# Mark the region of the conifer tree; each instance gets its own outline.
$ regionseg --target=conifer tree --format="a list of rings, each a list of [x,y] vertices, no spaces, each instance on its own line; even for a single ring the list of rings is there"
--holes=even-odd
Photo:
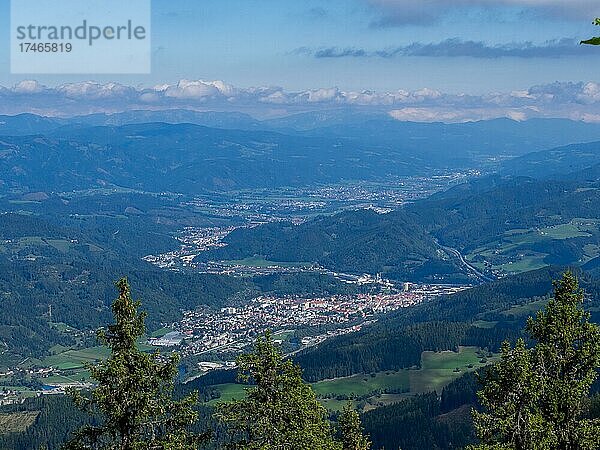
[[[480,402],[486,412],[481,413],[477,411],[473,411],[476,432],[483,442],[490,443],[503,443],[508,448],[520,450],[529,449],[551,449],[552,437],[548,437],[548,430],[538,410],[538,404],[540,392],[540,379],[533,366],[530,352],[525,346],[525,342],[520,338],[513,349],[507,341],[502,345],[500,362],[486,372],[480,380],[484,387],[479,393]],[[485,449],[489,447],[484,446],[477,448]]]
[[[533,348],[527,349],[521,339],[513,349],[508,343],[503,344],[501,361],[493,367],[483,379],[484,388],[479,393],[484,412],[474,412],[475,428],[484,445],[477,448],[509,448],[518,450],[541,449],[581,450],[586,449],[596,449],[600,440],[600,421],[585,419],[590,387],[597,378],[600,365],[600,327],[590,322],[590,315],[583,310],[584,295],[575,276],[568,271],[560,281],[555,282],[554,298],[550,300],[546,308],[528,321],[527,332],[535,343]]]
[[[246,398],[218,405],[217,417],[227,430],[230,449],[257,450],[297,450],[301,449],[322,450],[340,450],[340,445],[334,440],[326,409],[318,402],[312,388],[302,380],[301,369],[290,360],[285,358],[280,349],[274,345],[271,335],[267,333],[264,337],[259,337],[256,341],[252,352],[239,357],[237,361],[240,381],[251,382],[256,386],[246,388]]]
[[[196,402],[195,394],[178,401],[173,400],[172,395],[179,358],[175,355],[165,358],[158,353],[150,354],[138,350],[138,341],[145,333],[145,313],[139,312],[140,302],[132,300],[129,284],[125,278],[116,283],[120,295],[113,303],[112,307],[115,323],[98,333],[99,340],[112,350],[107,360],[90,367],[91,377],[96,383],[90,394],[73,392],[74,400],[77,406],[99,419],[99,425],[83,427],[66,446],[67,450],[83,449],[130,450],[194,450],[198,448],[199,438],[188,430],[197,419],[197,414],[192,407]]]
[[[540,412],[546,422],[550,424],[553,433],[556,437],[558,449],[585,448],[588,444],[589,433],[596,433],[596,437],[600,439],[600,423],[594,423],[581,419],[590,389],[597,377],[600,364],[600,326],[590,322],[590,314],[583,310],[584,295],[575,276],[568,271],[561,281],[555,282],[555,293],[544,311],[540,311],[535,319],[530,318],[527,325],[527,330],[532,339],[537,342],[532,351],[532,360],[541,382],[541,393],[538,404]],[[596,448],[599,441],[588,448]]]
[[[592,38],[587,40],[581,41],[581,44],[592,45],[600,45],[600,37],[594,37]],[[593,23],[594,25],[599,26],[600,26],[600,18],[596,18]]]
[[[371,443],[367,437],[365,436],[358,412],[354,408],[351,402],[349,401],[344,408],[338,420],[338,427],[343,450],[371,450]]]

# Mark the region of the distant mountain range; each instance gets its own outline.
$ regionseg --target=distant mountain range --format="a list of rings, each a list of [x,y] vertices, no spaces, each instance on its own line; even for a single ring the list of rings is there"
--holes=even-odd
[[[111,115],[93,115],[68,119],[55,119],[29,115],[0,118],[0,192],[21,194],[23,199],[46,198],[50,193],[118,186],[145,192],[172,192],[193,195],[214,191],[331,184],[353,181],[388,180],[407,175],[428,176],[438,170],[457,170],[482,167],[498,174],[481,178],[386,215],[363,211],[316,219],[299,227],[280,223],[232,233],[227,239],[228,247],[202,254],[199,259],[234,260],[258,255],[273,261],[315,262],[336,270],[373,273],[382,272],[394,278],[420,280],[443,278],[465,281],[465,261],[485,271],[518,271],[554,263],[587,264],[600,255],[597,227],[568,224],[578,218],[597,219],[599,210],[600,142],[574,144],[543,150],[548,143],[563,144],[580,139],[600,139],[600,125],[558,120],[534,120],[522,123],[504,120],[449,125],[405,123],[387,117],[350,113],[305,114],[261,122],[243,114],[172,111],[136,111]],[[565,226],[564,235],[545,228]],[[203,122],[211,127],[189,123],[165,123],[169,121]],[[460,260],[453,251],[460,251],[468,260]]]
[[[386,115],[368,115],[356,113],[305,114],[272,120],[259,121],[240,113],[219,113],[174,110],[170,111],[135,111],[110,115],[94,115],[64,119],[45,118],[29,114],[0,117],[0,191],[46,192],[116,186],[155,192],[166,191],[194,194],[208,190],[228,190],[333,183],[356,180],[379,180],[408,175],[431,175],[432,171],[477,168],[492,171],[500,167],[501,173],[530,176],[543,173],[535,166],[537,155],[523,156],[528,153],[574,142],[600,139],[600,125],[560,120],[537,120],[518,122],[505,119],[452,125],[399,122]],[[547,174],[565,169],[572,172],[599,162],[596,143],[543,152]],[[512,157],[523,158],[505,162]]]
[[[405,380],[358,397],[352,391],[327,394],[334,401],[352,397],[359,405],[365,398],[376,399],[375,409],[364,414],[365,428],[379,447],[397,448],[403,434],[402,448],[461,448],[472,442],[471,409],[476,403],[476,383],[466,362],[426,369],[424,352],[440,352],[461,358],[462,345],[476,347],[479,364],[486,364],[504,341],[520,338],[527,318],[545,305],[555,280],[566,266],[573,266],[590,298],[585,300],[595,322],[600,315],[600,125],[559,120],[493,121],[451,125],[396,122],[388,116],[343,112],[312,113],[261,121],[242,114],[175,111],[136,111],[58,119],[27,115],[0,118],[0,295],[3,313],[0,319],[1,364],[8,366],[33,357],[45,358],[57,350],[98,345],[89,330],[109,323],[114,279],[127,274],[148,315],[149,332],[172,323],[185,311],[205,306],[219,309],[262,296],[313,296],[356,295],[372,288],[347,284],[330,274],[303,272],[237,277],[160,269],[144,261],[143,256],[174,251],[182,244],[174,238],[183,227],[221,227],[222,223],[190,206],[188,197],[201,193],[219,203],[218,191],[280,187],[333,184],[338,182],[392,180],[399,176],[481,168],[482,176],[383,215],[371,210],[346,211],[301,223],[274,222],[252,228],[238,228],[223,239],[227,246],[200,253],[196,261],[258,259],[277,262],[316,263],[334,271],[376,274],[399,281],[472,283],[497,278],[451,296],[442,296],[384,316],[357,332],[334,337],[293,355],[310,382],[355,375],[361,389],[385,376]],[[185,386],[214,394],[214,386],[233,382],[236,373],[214,372]],[[1,437],[32,443],[42,427],[50,428],[43,411],[29,430]],[[409,398],[415,384],[424,384],[420,369],[432,371],[431,394]],[[56,429],[63,433],[70,403],[55,411]],[[386,396],[400,402],[378,409]],[[31,402],[60,399],[56,396],[44,396]],[[146,194],[169,191],[187,196]],[[98,190],[117,186],[134,190]],[[450,376],[461,378],[444,388]],[[13,406],[17,412],[34,403]],[[30,359],[31,364],[44,364],[46,360]]]

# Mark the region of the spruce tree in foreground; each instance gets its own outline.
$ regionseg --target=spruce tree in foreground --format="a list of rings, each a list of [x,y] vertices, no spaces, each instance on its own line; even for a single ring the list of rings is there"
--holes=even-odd
[[[592,45],[600,45],[600,37],[594,37],[592,38],[581,42],[581,44]],[[600,18],[596,18],[593,23],[594,25],[599,26],[600,26]]]
[[[540,311],[535,319],[530,318],[526,330],[536,345],[531,349],[526,349],[523,341],[519,341],[514,349],[507,343],[503,344],[501,361],[483,377],[484,388],[479,394],[484,413],[474,412],[475,426],[479,436],[486,445],[477,448],[508,448],[520,450],[535,449],[596,449],[600,440],[600,421],[585,419],[585,410],[590,389],[597,377],[600,366],[600,327],[590,322],[590,315],[583,310],[584,295],[575,276],[568,271],[555,285],[554,298],[550,300],[544,311]]]
[[[189,428],[198,418],[193,406],[196,402],[196,396],[190,396],[179,401],[173,401],[172,394],[178,363],[178,357],[163,358],[158,353],[150,354],[142,352],[137,347],[138,340],[145,332],[145,314],[139,312],[140,302],[132,300],[127,279],[121,279],[116,285],[120,293],[112,306],[115,323],[99,333],[99,340],[111,349],[109,359],[89,369],[96,386],[88,396],[77,392],[73,393],[76,405],[100,420],[100,425],[84,427],[76,433],[72,441],[66,445],[65,449],[148,450],[194,450],[198,448],[199,438],[190,432]]]
[[[251,353],[238,357],[238,368],[240,380],[244,382],[253,382],[256,386],[246,389],[245,399],[220,404],[216,416],[226,428],[230,449],[257,450],[340,450],[341,446],[334,440],[326,409],[318,402],[312,388],[303,382],[300,368],[284,356],[280,350],[275,346],[269,333],[258,338]]]
[[[526,348],[523,340],[519,339],[513,349],[507,341],[502,345],[500,362],[487,372],[482,380],[484,387],[479,393],[480,402],[486,412],[482,413],[474,411],[475,428],[480,439],[487,443],[501,443],[505,446],[492,447],[484,446],[476,447],[482,449],[494,448],[527,449],[550,449],[553,441],[539,411],[538,404],[540,393],[540,377],[533,366],[530,351]]]
[[[358,412],[354,409],[351,402],[349,401],[343,410],[338,420],[338,427],[343,450],[371,450],[371,443],[367,437],[365,436]]]

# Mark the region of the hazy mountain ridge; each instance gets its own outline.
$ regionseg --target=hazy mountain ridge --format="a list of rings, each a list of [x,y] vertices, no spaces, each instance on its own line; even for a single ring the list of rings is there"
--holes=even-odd
[[[600,142],[591,142],[589,143],[573,144],[568,146],[532,153],[504,162],[499,171],[502,174],[517,176],[525,176],[537,178],[553,177],[558,178],[572,178],[574,172],[583,172],[600,163]]]
[[[351,180],[380,180],[398,176],[429,175],[436,170],[461,170],[477,167],[493,170],[501,160],[551,146],[600,137],[600,126],[567,121],[531,121],[522,123],[506,120],[457,124],[399,122],[389,117],[355,114],[350,122],[338,123],[341,119],[336,115],[320,119],[314,113],[261,122],[242,114],[224,113],[200,113],[179,110],[175,111],[137,111],[112,115],[95,115],[69,119],[57,119],[28,115],[0,118],[0,178],[3,188],[25,192],[70,190],[114,186],[157,192],[168,191],[195,193],[206,191],[332,183]],[[186,119],[214,126],[157,122],[145,123],[148,119],[177,121]],[[581,161],[571,167],[576,170],[594,159],[582,154]],[[508,172],[511,166],[509,161],[503,168]]]

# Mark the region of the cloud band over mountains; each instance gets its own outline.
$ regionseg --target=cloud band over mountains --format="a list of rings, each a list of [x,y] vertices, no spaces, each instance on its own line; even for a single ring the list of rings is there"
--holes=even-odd
[[[182,80],[177,83],[141,88],[112,83],[80,82],[50,87],[33,80],[25,80],[11,87],[0,87],[0,114],[15,114],[28,112],[52,116],[70,116],[101,112],[109,113],[137,109],[155,110],[168,109],[189,109],[201,111],[235,111],[247,113],[259,118],[285,115],[302,112],[345,108],[365,111],[384,112],[399,120],[460,122],[505,117],[522,120],[539,117],[551,117],[600,122],[600,82],[563,82],[536,86],[520,91],[479,95],[452,94],[426,88],[414,91],[400,90],[389,92],[361,91],[346,91],[334,87],[301,91],[288,91],[279,87],[238,88],[221,81]]]
[[[361,48],[345,48],[331,47],[316,49],[303,48],[297,49],[295,53],[306,54],[319,58],[384,58],[407,57],[444,57],[449,58],[464,57],[490,59],[513,57],[514,58],[557,58],[571,56],[581,56],[590,53],[590,48],[580,46],[578,40],[565,38],[564,39],[548,41],[542,44],[528,42],[491,45],[481,41],[464,40],[457,38],[443,40],[438,43],[424,43],[416,42],[408,45],[378,50],[369,50]]]

